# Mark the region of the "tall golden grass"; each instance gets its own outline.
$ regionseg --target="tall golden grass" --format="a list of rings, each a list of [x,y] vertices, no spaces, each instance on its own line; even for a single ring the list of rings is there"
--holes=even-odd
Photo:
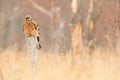
[[[120,47],[118,47],[118,51],[115,52],[117,53],[112,52],[108,49],[106,49],[103,51],[99,49],[96,49],[92,55],[87,54],[80,54],[79,56],[71,52],[67,52],[65,56],[60,56],[51,52],[48,52],[48,53],[40,51],[38,54],[38,61],[36,65],[32,66],[31,61],[31,54],[26,53],[26,51],[18,51],[13,48],[6,49],[1,51],[0,56],[0,80],[120,80],[120,55],[119,53]]]

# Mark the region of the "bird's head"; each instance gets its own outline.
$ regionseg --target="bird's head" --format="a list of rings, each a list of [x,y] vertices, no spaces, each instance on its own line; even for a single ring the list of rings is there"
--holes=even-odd
[[[30,15],[26,15],[25,20],[27,21],[31,21],[32,19],[32,17]]]

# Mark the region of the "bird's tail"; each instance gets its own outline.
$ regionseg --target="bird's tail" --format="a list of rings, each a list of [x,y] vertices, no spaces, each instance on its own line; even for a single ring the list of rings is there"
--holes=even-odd
[[[41,46],[39,36],[37,36],[37,37],[38,49],[41,49]]]

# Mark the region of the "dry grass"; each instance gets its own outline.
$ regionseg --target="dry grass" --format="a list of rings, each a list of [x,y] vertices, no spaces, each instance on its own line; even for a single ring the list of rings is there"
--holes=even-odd
[[[21,51],[21,52],[10,50],[12,49],[6,49],[0,53],[0,80],[120,80],[120,56],[117,52],[116,54],[111,52],[108,50],[104,51],[104,52],[97,50],[91,55],[86,54],[82,54],[79,56],[74,55],[71,53],[67,53],[66,56],[59,56],[55,54],[51,53],[39,52],[38,56],[38,63],[33,67],[30,60],[30,54],[26,54],[26,53]]]

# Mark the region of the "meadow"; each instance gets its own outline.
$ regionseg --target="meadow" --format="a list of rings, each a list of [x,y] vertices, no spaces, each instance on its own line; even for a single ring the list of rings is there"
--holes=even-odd
[[[4,50],[1,50],[0,55],[0,80],[120,80],[120,61],[119,46],[116,52],[114,52],[109,49],[102,50],[98,49],[95,50],[93,54],[81,54],[77,55],[72,53],[73,52],[66,52],[66,54],[64,55],[60,55],[50,52],[44,52],[41,50],[38,54],[38,62],[33,66],[31,62],[31,54],[27,53],[23,49],[22,51],[18,51],[16,47],[11,47]]]

